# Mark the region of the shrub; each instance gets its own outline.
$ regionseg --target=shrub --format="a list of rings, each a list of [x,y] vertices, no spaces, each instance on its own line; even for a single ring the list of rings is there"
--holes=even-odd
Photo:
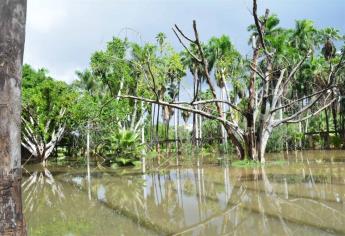
[[[331,142],[334,147],[336,148],[340,148],[342,144],[342,142],[341,137],[337,136],[332,136],[331,138]]]

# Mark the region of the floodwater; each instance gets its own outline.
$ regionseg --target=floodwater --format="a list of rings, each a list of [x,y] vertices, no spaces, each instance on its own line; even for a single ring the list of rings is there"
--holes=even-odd
[[[159,171],[153,167],[145,174],[141,174],[139,169],[122,169],[114,170],[106,168],[91,166],[90,182],[85,168],[65,167],[51,167],[47,170],[37,166],[27,166],[23,186],[24,209],[29,235],[74,235],[128,235],[132,236],[147,235],[208,235],[345,235],[345,151],[310,151],[308,152],[290,152],[289,155],[283,154],[267,155],[268,163],[264,166],[245,168],[234,167],[227,159],[195,157],[191,160],[180,158],[177,167],[175,159],[163,164]]]

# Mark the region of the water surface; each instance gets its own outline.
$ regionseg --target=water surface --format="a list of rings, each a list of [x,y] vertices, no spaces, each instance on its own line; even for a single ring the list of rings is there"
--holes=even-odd
[[[345,235],[345,151],[310,151],[308,152],[291,152],[287,154],[272,154],[267,156],[268,162],[265,166],[246,168],[233,167],[227,158],[213,157],[195,157],[191,159],[180,157],[176,166],[176,159],[166,162],[159,171],[152,167],[146,174],[141,174],[140,170],[130,169],[115,170],[99,167],[91,167],[91,182],[89,183],[85,167],[51,167],[44,169],[39,166],[27,166],[23,186],[25,215],[30,235],[207,235]]]

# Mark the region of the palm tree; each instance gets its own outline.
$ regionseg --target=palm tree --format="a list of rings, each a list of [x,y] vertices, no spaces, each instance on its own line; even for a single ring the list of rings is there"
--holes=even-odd
[[[339,31],[334,28],[326,28],[320,31],[320,39],[325,42],[324,43],[322,49],[322,54],[327,62],[328,60],[330,69],[332,68],[332,63],[331,59],[335,57],[336,53],[336,48],[333,42],[335,40],[339,40],[341,37]],[[337,137],[338,135],[338,130],[337,113],[337,109],[339,102],[338,100],[335,100],[331,107],[330,107],[332,112],[333,122],[335,133]],[[328,122],[327,109],[325,109],[326,118],[327,122]],[[335,96],[333,92],[332,93],[333,98]],[[329,124],[327,123],[327,128],[329,128]],[[328,81],[331,83],[334,81]]]
[[[221,93],[221,100],[226,100],[230,101],[229,90],[227,86],[227,80],[232,76],[234,71],[232,66],[237,59],[241,55],[235,49],[230,40],[228,36],[223,35],[219,38],[214,37],[209,40],[207,47],[207,52],[209,65],[211,65],[210,70],[214,70],[215,77],[217,85],[220,89]],[[222,125],[222,138],[226,149],[227,141],[227,134],[225,129]],[[221,105],[224,117],[226,108],[223,102]]]
[[[166,33],[161,32],[156,35],[156,40],[158,44],[160,49],[160,52],[162,55],[164,47],[166,42],[166,38],[167,38],[165,34]]]
[[[280,24],[280,20],[277,15],[273,14],[268,17],[265,26],[265,43],[267,43],[267,41],[266,40],[271,37],[273,37],[278,34],[282,31],[282,28],[277,26]],[[255,24],[251,24],[253,25],[248,26],[247,30],[252,33],[248,43],[253,45],[254,44],[256,43],[258,36],[257,28],[256,28]],[[263,20],[263,17],[260,17],[260,20]]]
[[[187,51],[183,51],[181,54],[183,63],[189,70],[193,77],[193,100],[198,100],[199,95],[201,92],[201,86],[203,75],[202,70],[203,72],[203,70],[199,62],[194,59],[196,58],[191,57],[189,53]],[[193,135],[192,142],[198,145],[199,143],[198,141],[199,137],[199,129],[197,119],[198,121],[198,117],[199,116],[194,113],[193,114],[193,122],[192,137]],[[191,50],[194,54],[198,51],[195,45],[191,43],[190,48],[190,52]],[[202,125],[201,123],[200,126]]]
[[[323,45],[322,52],[326,60],[328,61],[335,56],[336,52],[336,49],[333,42],[335,40],[339,40],[341,37],[339,32],[340,31],[334,28],[325,28],[319,32],[320,42],[320,43],[324,43]]]
[[[177,53],[173,53],[170,57],[169,55],[167,62],[168,66],[168,70],[167,74],[168,78],[168,82],[167,93],[168,99],[172,101],[179,100],[180,86],[181,79],[186,75],[185,71],[185,67],[183,63],[182,62],[181,56]],[[179,113],[177,109],[175,109],[174,114],[174,125],[175,141],[176,151],[178,151],[178,121]]]
[[[294,40],[292,41],[292,45],[298,49],[302,51],[307,52],[310,50],[314,51],[317,40],[317,30],[315,29],[313,21],[304,19],[306,20],[300,20],[296,21],[296,24],[295,29],[293,35]]]

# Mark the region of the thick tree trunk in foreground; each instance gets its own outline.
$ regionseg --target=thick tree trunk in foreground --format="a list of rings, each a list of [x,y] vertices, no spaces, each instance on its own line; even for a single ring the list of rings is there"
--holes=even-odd
[[[0,235],[10,236],[11,235],[19,236],[26,235],[26,231],[22,211],[21,186],[21,133],[20,129],[21,117],[21,73],[25,36],[26,6],[26,0],[1,0],[0,3]]]

